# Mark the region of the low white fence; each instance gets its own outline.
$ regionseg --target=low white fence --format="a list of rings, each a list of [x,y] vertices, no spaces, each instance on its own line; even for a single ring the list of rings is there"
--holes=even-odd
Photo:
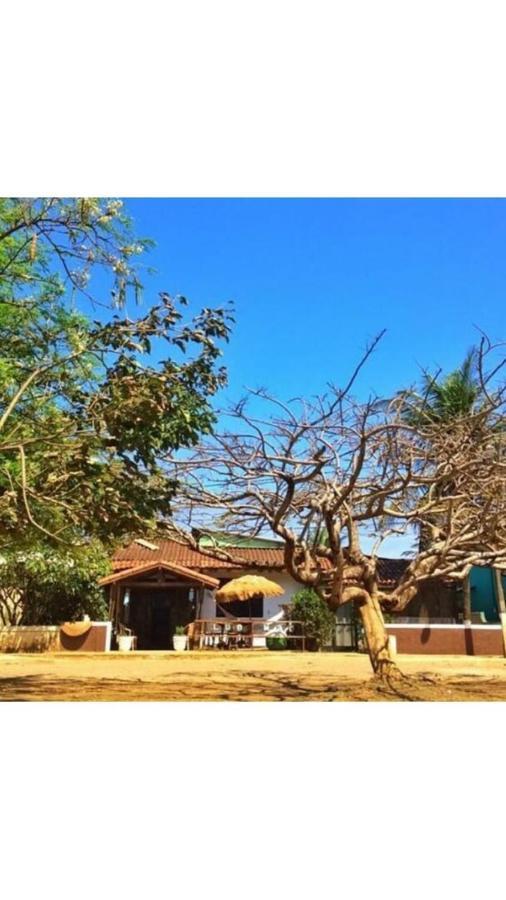
[[[21,626],[0,626],[0,653],[73,651],[88,652],[108,652],[111,648],[112,623],[108,621],[102,622],[89,622],[89,631],[77,636],[69,636],[57,625]]]
[[[60,649],[60,640],[59,638],[60,630],[59,626],[2,626],[0,629],[0,652],[4,653],[13,652],[38,652],[55,651]]]

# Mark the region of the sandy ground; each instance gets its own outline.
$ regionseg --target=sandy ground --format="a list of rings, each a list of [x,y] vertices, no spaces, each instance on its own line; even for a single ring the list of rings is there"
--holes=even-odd
[[[506,659],[497,657],[429,656],[399,656],[398,662],[407,679],[390,686],[378,683],[372,678],[368,659],[364,654],[271,652],[261,651],[167,653],[161,652],[121,654],[116,652],[105,654],[54,653],[50,654],[0,654],[0,701],[44,700],[101,701],[168,700],[172,701],[205,700],[264,701],[281,700],[314,701],[440,700],[447,701],[485,701],[506,700]]]

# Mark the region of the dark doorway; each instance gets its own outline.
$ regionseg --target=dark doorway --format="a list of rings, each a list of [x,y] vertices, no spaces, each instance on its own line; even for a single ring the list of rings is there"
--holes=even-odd
[[[161,589],[140,589],[132,588],[130,594],[129,627],[137,637],[137,646],[139,650],[172,650],[172,639],[176,626],[186,625],[195,618],[195,612],[194,591],[187,588],[172,588],[168,587]]]
[[[150,649],[160,650],[165,649],[172,649],[172,634],[173,634],[170,598],[162,592],[158,592],[161,596],[153,596],[150,601],[151,605],[151,617],[149,638]]]

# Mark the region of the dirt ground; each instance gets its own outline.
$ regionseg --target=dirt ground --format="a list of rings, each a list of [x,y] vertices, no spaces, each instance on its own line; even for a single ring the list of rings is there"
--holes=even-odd
[[[400,656],[398,662],[407,679],[391,685],[379,684],[372,678],[368,659],[364,654],[272,652],[259,650],[255,651],[220,652],[216,651],[176,653],[153,652],[93,654],[63,653],[41,654],[0,654],[0,701],[48,700],[57,701],[231,701],[272,701],[276,700],[315,701],[397,701],[401,700],[476,701],[506,700],[506,659],[497,657],[429,656]]]

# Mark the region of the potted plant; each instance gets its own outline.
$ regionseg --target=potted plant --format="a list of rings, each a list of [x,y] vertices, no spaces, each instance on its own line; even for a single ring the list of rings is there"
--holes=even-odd
[[[188,638],[185,632],[185,627],[180,625],[175,627],[175,632],[172,638],[173,645],[173,649],[177,651],[182,651],[186,650]]]

